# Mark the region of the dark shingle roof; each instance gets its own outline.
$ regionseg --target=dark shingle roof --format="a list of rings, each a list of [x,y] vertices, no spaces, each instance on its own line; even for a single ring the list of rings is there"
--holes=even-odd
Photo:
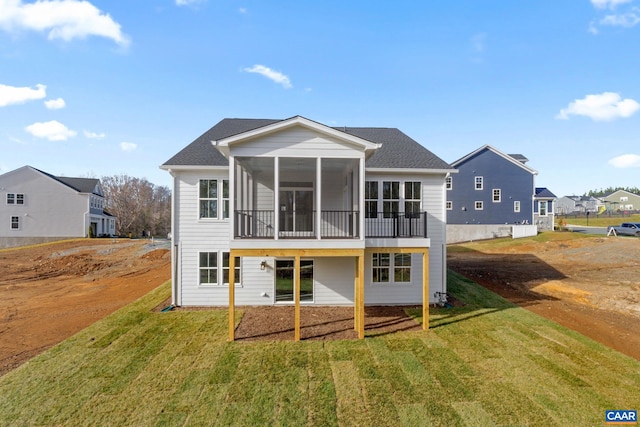
[[[376,168],[408,168],[452,170],[451,166],[418,143],[396,128],[362,128],[337,127],[333,129],[382,145],[367,161],[365,167]],[[166,162],[162,166],[228,166],[228,161],[211,143],[211,142],[282,121],[269,119],[224,119],[218,123]]]
[[[35,170],[71,188],[76,191],[83,193],[91,193],[101,195],[95,192],[96,186],[99,184],[100,180],[95,178],[83,178],[69,177],[55,176],[41,170],[31,167]]]
[[[281,120],[257,119],[231,119],[227,118],[222,120],[199,137],[167,161],[163,166],[228,166],[228,159],[221,154],[212,144],[211,142],[255,129],[275,123]]]
[[[529,161],[529,159],[528,158],[521,154],[510,154],[508,155],[518,161],[522,162],[523,164]]]

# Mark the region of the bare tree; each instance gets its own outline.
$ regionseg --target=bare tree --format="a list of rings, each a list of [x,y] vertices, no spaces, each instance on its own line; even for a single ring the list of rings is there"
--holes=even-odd
[[[140,235],[146,231],[154,235],[165,236],[170,230],[170,218],[171,196],[169,187],[157,186],[144,179],[124,175],[102,176],[101,181],[105,196],[105,210],[117,217],[117,233],[121,235]]]

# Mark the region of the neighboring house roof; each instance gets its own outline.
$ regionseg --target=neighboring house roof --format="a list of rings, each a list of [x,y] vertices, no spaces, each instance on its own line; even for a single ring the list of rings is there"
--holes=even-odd
[[[382,146],[366,161],[366,167],[377,168],[410,168],[454,170],[451,166],[418,143],[396,128],[366,128],[332,127],[331,129],[346,133]],[[225,118],[191,143],[162,165],[165,169],[174,166],[228,166],[228,160],[221,152],[214,148],[212,141],[217,141],[277,123],[286,120],[260,119],[247,119]]]
[[[511,157],[523,163],[523,164],[529,161],[529,159],[523,155],[521,154],[507,154]]]
[[[536,187],[535,190],[535,197],[538,198],[556,198],[555,194],[554,194],[549,190],[547,188],[541,187]]]
[[[521,161],[512,156],[519,156],[525,158],[521,155],[509,155],[501,152],[495,148],[489,145],[485,145],[481,147],[457,160],[450,164],[455,168],[457,168],[461,164],[474,157],[483,151],[491,151],[497,155],[514,164],[526,170],[532,174],[537,175],[537,171],[527,166]]]
[[[95,194],[101,196],[103,195],[99,191],[100,180],[95,178],[62,177],[53,175],[33,167],[26,166],[50,178],[63,184],[68,187],[78,192],[83,193],[88,193]]]

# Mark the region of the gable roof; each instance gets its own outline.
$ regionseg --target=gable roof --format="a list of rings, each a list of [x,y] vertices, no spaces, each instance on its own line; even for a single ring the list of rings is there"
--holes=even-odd
[[[535,197],[538,198],[556,198],[556,197],[551,191],[544,187],[536,187],[535,190]]]
[[[510,155],[503,153],[495,148],[489,145],[485,145],[481,147],[453,162],[451,165],[456,168],[478,154],[484,151],[490,151],[510,162],[524,169],[534,175],[537,175],[537,171],[527,166],[521,161],[515,158]],[[522,155],[516,155],[523,157]]]
[[[439,169],[453,171],[451,166],[418,143],[396,128],[372,128],[326,127],[333,132],[346,133],[345,137],[350,138],[355,137],[380,146],[366,162],[366,168],[400,168]],[[228,166],[228,159],[218,150],[213,146],[212,141],[218,141],[237,136],[244,133],[275,125],[298,118],[298,116],[284,120],[262,119],[249,119],[227,118],[222,120],[183,149],[162,165],[161,168],[168,169],[172,166]],[[315,123],[304,118],[299,119]]]
[[[28,167],[80,193],[88,193],[103,196],[99,191],[95,191],[97,187],[99,189],[100,180],[96,178],[89,178],[67,177],[55,176],[46,172],[30,166]]]

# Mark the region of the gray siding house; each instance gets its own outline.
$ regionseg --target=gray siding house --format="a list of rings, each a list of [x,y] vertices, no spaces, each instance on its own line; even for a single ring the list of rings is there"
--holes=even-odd
[[[224,119],[184,148],[160,167],[173,176],[172,238],[173,266],[172,304],[183,306],[228,306],[230,313],[229,338],[234,339],[234,305],[294,305],[298,314],[301,305],[353,305],[355,327],[360,338],[364,337],[364,305],[422,304],[425,314],[429,304],[442,301],[446,292],[446,242],[445,177],[454,170],[451,166],[399,130],[392,128],[332,127],[298,116],[283,120],[257,119]],[[299,336],[299,323],[296,319],[296,340]]]
[[[99,179],[54,176],[30,166],[24,166],[0,176],[0,246],[14,246],[36,242],[88,236],[90,228],[94,236],[110,236],[115,234],[116,218],[104,211],[104,196]]]
[[[534,222],[538,227],[538,231],[553,231],[555,223],[554,205],[556,197],[551,191],[543,187],[535,187],[534,206]]]
[[[535,193],[534,178],[538,172],[524,164],[528,161],[524,156],[504,154],[493,147],[486,145],[450,164],[459,172],[447,178],[446,207],[448,224],[533,224],[534,198]]]

